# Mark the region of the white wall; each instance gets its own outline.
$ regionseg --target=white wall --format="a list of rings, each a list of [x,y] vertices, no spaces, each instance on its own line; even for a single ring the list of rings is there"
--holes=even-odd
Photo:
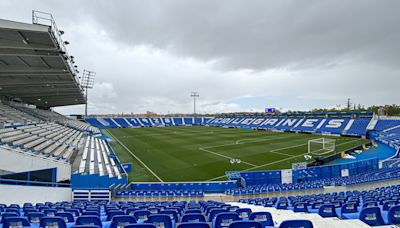
[[[57,182],[67,180],[69,180],[71,175],[71,165],[67,163],[39,157],[38,156],[30,155],[29,153],[21,152],[4,147],[0,147],[0,168],[7,171],[12,172],[24,172],[28,171],[46,169],[53,168],[57,168]]]
[[[9,204],[15,203],[21,205],[26,202],[33,203],[55,202],[66,201],[71,201],[72,197],[72,192],[71,188],[51,187],[22,186],[12,185],[0,185],[0,203]]]

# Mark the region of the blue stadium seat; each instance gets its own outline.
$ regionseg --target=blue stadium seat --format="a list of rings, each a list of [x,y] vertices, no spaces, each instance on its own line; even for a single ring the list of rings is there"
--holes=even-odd
[[[224,212],[216,214],[215,219],[213,222],[213,228],[218,228],[229,227],[230,224],[235,221],[241,220],[236,212]]]
[[[365,223],[371,226],[376,226],[385,225],[385,224],[382,217],[381,212],[379,207],[367,207],[363,209],[362,210],[359,216],[359,219]]]
[[[29,227],[31,225],[29,221],[26,218],[22,217],[8,217],[3,220],[3,224],[2,228],[10,228],[25,227]]]
[[[169,228],[173,228],[174,226],[173,222],[170,217],[171,216],[166,215],[154,214],[150,215],[149,215],[147,220],[146,223],[149,223],[154,224],[158,227]]]
[[[307,220],[285,220],[287,221],[283,221],[280,225],[279,228],[313,228],[313,225],[311,221]]]
[[[128,215],[117,215],[113,217],[112,220],[110,227],[111,228],[116,228],[123,227],[129,224],[133,224],[137,223],[137,221],[135,217]]]
[[[100,226],[92,225],[73,225],[69,228],[102,228]]]
[[[153,224],[147,223],[143,223],[139,224],[130,224],[123,227],[125,228],[157,228],[157,226]]]
[[[341,210],[341,216],[339,216],[343,219],[354,219],[358,218],[358,208],[356,203],[346,203],[342,205]]]
[[[324,218],[329,217],[337,217],[336,210],[335,211],[335,206],[332,204],[324,204],[319,207],[319,209],[318,214],[322,217]]]
[[[110,211],[107,215],[106,221],[111,221],[114,216],[123,215],[124,215],[126,214],[122,211]]]
[[[189,209],[185,211],[185,214],[191,214],[192,213],[197,214],[201,213],[200,214],[203,212],[199,209]]]
[[[97,216],[86,215],[82,215],[76,219],[76,225],[94,225],[102,227],[102,223],[99,217]]]
[[[192,213],[194,214],[187,214],[183,215],[181,220],[182,224],[184,222],[191,222],[189,223],[198,222],[206,222],[206,220],[204,215],[199,213],[198,214]]]
[[[220,213],[227,212],[225,209],[211,209],[209,214],[208,215],[208,222],[212,222],[216,215]]]
[[[270,226],[274,226],[274,222],[272,216],[269,212],[254,212],[250,214],[249,220],[255,221],[261,223],[263,227]]]
[[[18,216],[20,215],[20,210],[18,208],[10,207],[12,208],[7,208],[6,207],[5,212],[11,213],[15,213],[19,215]]]
[[[210,228],[210,227],[209,223],[205,222],[188,222],[186,223],[182,223],[177,226],[177,228]]]
[[[100,212],[96,211],[85,211],[80,215],[85,216],[96,216],[100,217]]]
[[[400,205],[398,205],[390,208],[387,215],[387,220],[389,220],[385,223],[392,225],[393,224],[400,224]]]
[[[18,214],[14,212],[5,212],[1,214],[1,223],[4,223],[5,219],[11,217],[19,217],[19,214]]]
[[[301,202],[297,202],[299,203],[295,203],[294,206],[293,211],[296,212],[308,212],[307,203]]]
[[[66,228],[66,223],[62,217],[57,217],[54,216],[50,217],[42,217],[40,220],[40,225],[38,226],[45,228],[49,227],[54,228]]]
[[[262,227],[261,223],[254,221],[236,221],[232,222],[229,226],[229,228],[263,228],[263,225]]]
[[[63,218],[66,223],[70,223],[75,222],[75,219],[72,213],[70,212],[60,212],[56,213],[56,216]]]
[[[134,212],[134,216],[138,222],[142,222],[147,221],[148,217],[151,213],[150,211],[146,210],[139,210]]]
[[[236,208],[236,213],[238,214],[241,219],[249,219],[249,217],[252,212],[250,208],[238,208],[237,210]]]
[[[56,215],[57,211],[58,210],[52,209],[45,209],[47,210],[43,210],[43,212],[46,216],[51,217]]]
[[[168,215],[171,219],[172,220],[176,223],[179,222],[179,219],[177,211],[175,210],[165,209],[167,210],[160,211],[159,214],[163,214]]]
[[[39,224],[40,223],[40,219],[43,217],[45,217],[44,213],[40,212],[32,212],[27,214],[27,218],[30,223],[35,223]]]

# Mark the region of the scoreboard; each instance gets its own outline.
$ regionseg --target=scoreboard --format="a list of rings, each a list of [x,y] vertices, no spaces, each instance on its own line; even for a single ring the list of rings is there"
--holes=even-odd
[[[275,113],[275,108],[265,108],[265,112],[268,113]]]

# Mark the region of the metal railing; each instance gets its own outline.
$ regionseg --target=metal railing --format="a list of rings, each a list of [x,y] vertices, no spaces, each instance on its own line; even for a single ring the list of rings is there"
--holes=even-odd
[[[57,25],[52,14],[44,12],[33,10],[32,11],[32,22],[33,24],[49,26],[51,36],[52,36],[57,45],[61,52],[66,58],[66,62],[70,69],[73,76],[75,82],[79,87],[82,92],[84,90],[83,89],[80,84],[78,77],[78,73],[73,63],[71,58],[68,54],[66,47],[66,44],[62,38],[62,36],[64,32],[58,29]]]
[[[30,186],[49,187],[71,187],[71,185],[70,184],[62,183],[50,182],[32,181],[22,180],[10,179],[0,178],[0,185],[15,185]]]

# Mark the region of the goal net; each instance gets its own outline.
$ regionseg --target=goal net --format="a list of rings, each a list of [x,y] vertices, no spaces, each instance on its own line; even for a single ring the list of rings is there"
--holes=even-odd
[[[317,139],[313,139],[308,141],[308,155],[312,155],[321,156],[331,154],[335,152],[335,148],[336,140],[334,139],[323,138],[319,138]]]

